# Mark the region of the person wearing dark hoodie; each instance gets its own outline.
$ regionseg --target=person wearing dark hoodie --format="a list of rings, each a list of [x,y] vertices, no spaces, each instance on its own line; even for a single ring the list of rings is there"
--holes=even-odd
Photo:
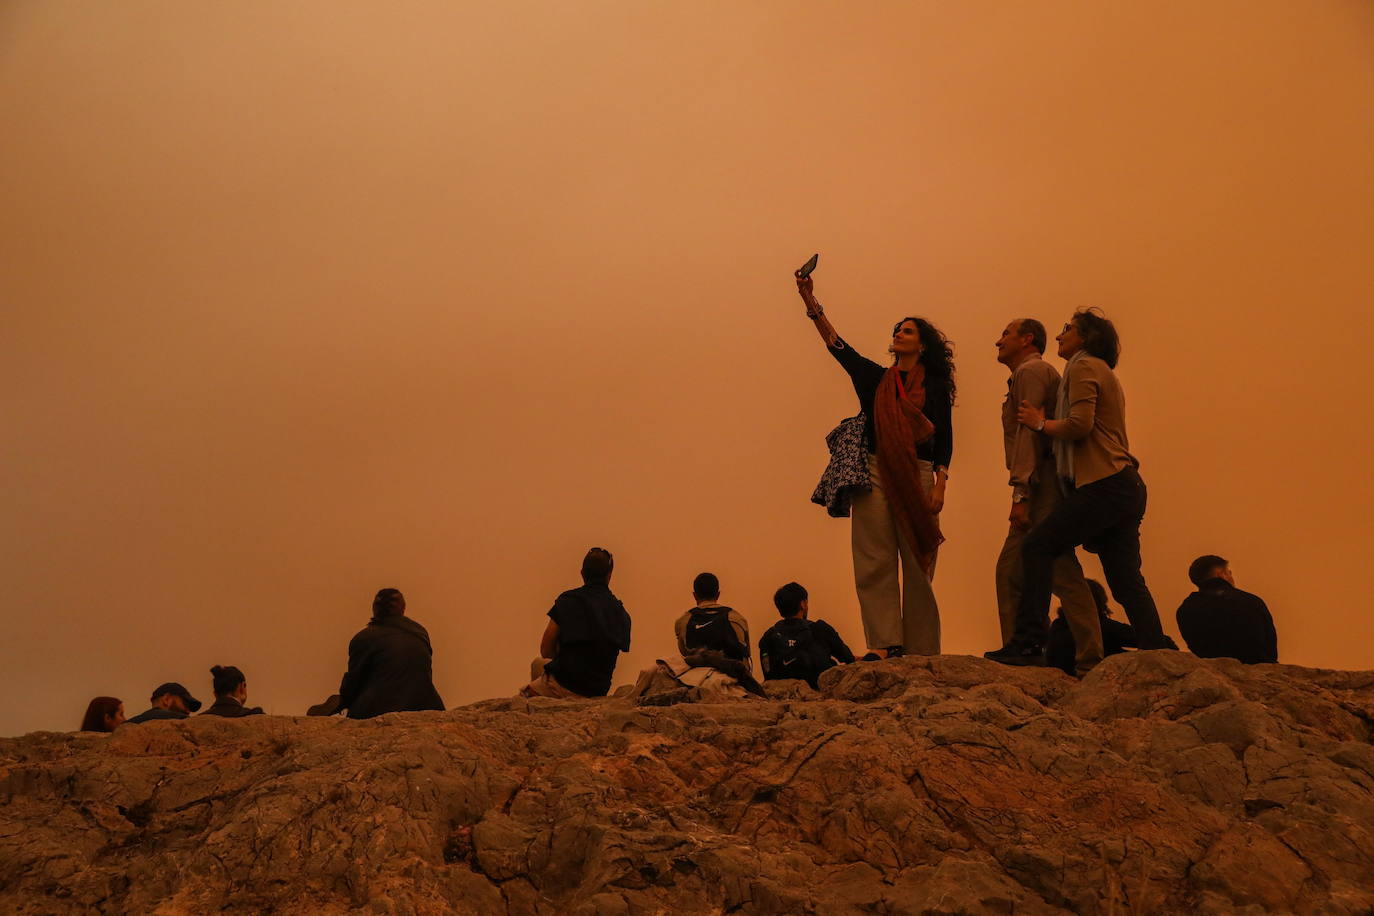
[[[608,587],[614,564],[612,553],[595,546],[584,557],[581,568],[582,586],[561,593],[548,613],[549,620],[540,645],[540,656],[531,665],[531,682],[520,690],[525,697],[585,698],[606,696],[609,691],[619,654],[630,648],[631,618],[620,601]]]
[[[193,697],[185,687],[175,682],[168,682],[155,689],[152,694],[150,709],[134,717],[127,719],[127,723],[138,724],[161,719],[184,719],[201,708],[201,702]]]
[[[349,664],[337,694],[309,709],[308,715],[331,715],[346,709],[349,718],[362,719],[399,711],[444,710],[444,704],[432,681],[432,646],[426,629],[419,623],[405,616],[406,600],[397,588],[382,588],[373,600],[373,617],[367,626],[353,637],[349,645]]]
[[[1189,577],[1198,590],[1184,599],[1175,616],[1180,633],[1191,652],[1201,658],[1232,657],[1246,664],[1276,663],[1278,659],[1276,630],[1271,613],[1262,598],[1237,588],[1227,560],[1217,555],[1203,555],[1190,564]]]
[[[234,666],[215,666],[211,667],[212,679],[212,689],[215,699],[212,705],[200,714],[224,717],[242,717],[264,714],[261,707],[246,707],[247,694],[246,679],[241,670]]]

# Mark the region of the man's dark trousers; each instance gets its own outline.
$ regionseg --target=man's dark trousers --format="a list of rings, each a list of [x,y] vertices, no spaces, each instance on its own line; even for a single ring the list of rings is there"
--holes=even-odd
[[[1018,609],[1014,643],[1023,646],[1042,646],[1047,642],[1054,558],[1081,544],[1098,555],[1112,595],[1124,608],[1141,649],[1174,648],[1172,642],[1164,635],[1157,609],[1142,573],[1139,528],[1146,509],[1147,489],[1135,468],[1129,467],[1113,475],[1072,490],[1049,516],[1026,536],[1022,548],[1024,582]]]

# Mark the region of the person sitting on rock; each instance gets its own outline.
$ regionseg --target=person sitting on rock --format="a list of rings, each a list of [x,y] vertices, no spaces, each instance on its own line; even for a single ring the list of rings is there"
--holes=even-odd
[[[426,629],[419,623],[405,616],[406,603],[403,594],[396,588],[383,588],[377,592],[372,605],[373,617],[367,626],[356,634],[349,643],[348,669],[341,681],[339,693],[309,709],[308,716],[331,715],[345,709],[349,718],[364,719],[392,712],[434,710],[444,710],[444,704],[432,681],[432,646]]]
[[[123,701],[117,698],[105,696],[92,698],[85,713],[80,729],[82,731],[102,732],[109,733],[126,721]]]
[[[202,705],[200,701],[194,698],[184,686],[175,682],[169,682],[161,685],[153,691],[151,698],[151,707],[144,712],[127,720],[128,723],[136,724],[163,719],[186,719],[190,713],[198,711]]]
[[[1185,598],[1176,614],[1177,625],[1190,651],[1200,658],[1231,657],[1247,664],[1278,662],[1276,629],[1271,614],[1264,601],[1257,596],[1236,588],[1228,561],[1217,555],[1203,555],[1190,564],[1188,576],[1198,590]]]
[[[1098,580],[1086,579],[1086,583],[1096,605],[1101,634],[1104,657],[1124,652],[1127,647],[1135,648],[1137,644],[1135,632],[1129,624],[1113,619],[1106,590]],[[1059,668],[1071,676],[1075,675],[1077,650],[1075,638],[1064,616],[1062,605],[1055,620],[1051,623],[1046,649],[1046,666]]]
[[[774,596],[774,603],[782,619],[763,634],[759,642],[760,661],[765,680],[803,679],[816,689],[820,674],[839,663],[847,664],[855,662],[855,656],[833,627],[823,620],[809,620],[809,596],[807,590],[795,581],[778,588]]]
[[[212,690],[216,700],[200,715],[208,715],[226,717],[243,717],[264,714],[261,707],[246,708],[247,691],[245,675],[236,666],[215,666],[211,667],[212,679]]]
[[[525,697],[586,698],[605,696],[609,691],[619,654],[630,649],[631,619],[620,600],[611,592],[609,585],[614,563],[612,553],[595,546],[586,553],[581,566],[582,586],[561,593],[548,613],[549,620],[540,644],[540,656],[531,665],[531,682],[519,691]]]
[[[708,572],[703,572],[694,579],[692,593],[697,605],[683,613],[674,624],[679,651],[685,658],[702,651],[719,652],[729,659],[740,662],[751,669],[750,644],[748,625],[743,615],[732,608],[719,604],[720,588],[718,577]]]

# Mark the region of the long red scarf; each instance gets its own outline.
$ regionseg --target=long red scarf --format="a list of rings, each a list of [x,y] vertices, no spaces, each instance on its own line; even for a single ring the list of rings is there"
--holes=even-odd
[[[897,368],[889,368],[878,386],[874,403],[877,456],[882,477],[882,487],[901,535],[912,550],[923,569],[929,571],[940,543],[944,540],[922,485],[916,446],[934,434],[934,426],[923,412],[925,404],[924,366],[918,364],[908,375],[904,385]]]

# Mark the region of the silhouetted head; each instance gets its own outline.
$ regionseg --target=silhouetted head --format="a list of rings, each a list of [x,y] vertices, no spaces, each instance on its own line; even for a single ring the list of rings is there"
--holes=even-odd
[[[797,582],[789,582],[778,589],[775,593],[773,601],[781,617],[788,618],[803,616],[808,609],[808,591]]]
[[[234,666],[216,666],[211,667],[212,681],[212,692],[216,698],[231,696],[241,700],[246,698],[246,679],[241,670]]]
[[[406,607],[406,603],[403,595],[399,589],[393,588],[383,588],[376,593],[372,606],[374,619],[380,619],[393,616],[400,616],[404,614]]]
[[[1112,617],[1112,611],[1110,607],[1106,590],[1100,582],[1094,579],[1085,579],[1094,600],[1099,615],[1103,617]]]
[[[1191,582],[1199,588],[1207,581],[1214,578],[1222,578],[1234,585],[1234,581],[1227,560],[1217,555],[1203,555],[1194,560],[1189,566],[1188,575]]]
[[[605,584],[609,582],[614,566],[613,555],[607,550],[600,547],[593,547],[586,553],[581,566],[581,576],[585,584]]]
[[[716,601],[720,595],[720,584],[717,576],[708,572],[704,572],[697,575],[694,580],[692,594],[699,601]]]
[[[105,696],[92,698],[85,713],[80,730],[98,732],[111,732],[126,720],[123,703],[117,698]]]
[[[1009,367],[1017,366],[1028,351],[1043,354],[1046,344],[1046,332],[1043,324],[1034,319],[1016,319],[1008,323],[995,343],[998,361]]]
[[[154,707],[165,709],[172,709],[187,713],[193,713],[201,709],[201,702],[192,696],[184,686],[176,682],[169,682],[159,686],[151,693],[151,702]]]
[[[925,383],[927,388],[935,387],[947,391],[950,402],[953,403],[956,389],[952,346],[939,329],[924,318],[908,316],[894,325],[892,343],[888,351],[894,355],[894,361],[907,354],[918,354],[918,361],[925,369]]]
[[[1114,325],[1098,308],[1084,308],[1076,311],[1070,321],[1065,324],[1062,331],[1056,338],[1059,344],[1058,355],[1067,360],[1080,350],[1085,350],[1089,355],[1101,359],[1114,369],[1119,361],[1120,341]]]

